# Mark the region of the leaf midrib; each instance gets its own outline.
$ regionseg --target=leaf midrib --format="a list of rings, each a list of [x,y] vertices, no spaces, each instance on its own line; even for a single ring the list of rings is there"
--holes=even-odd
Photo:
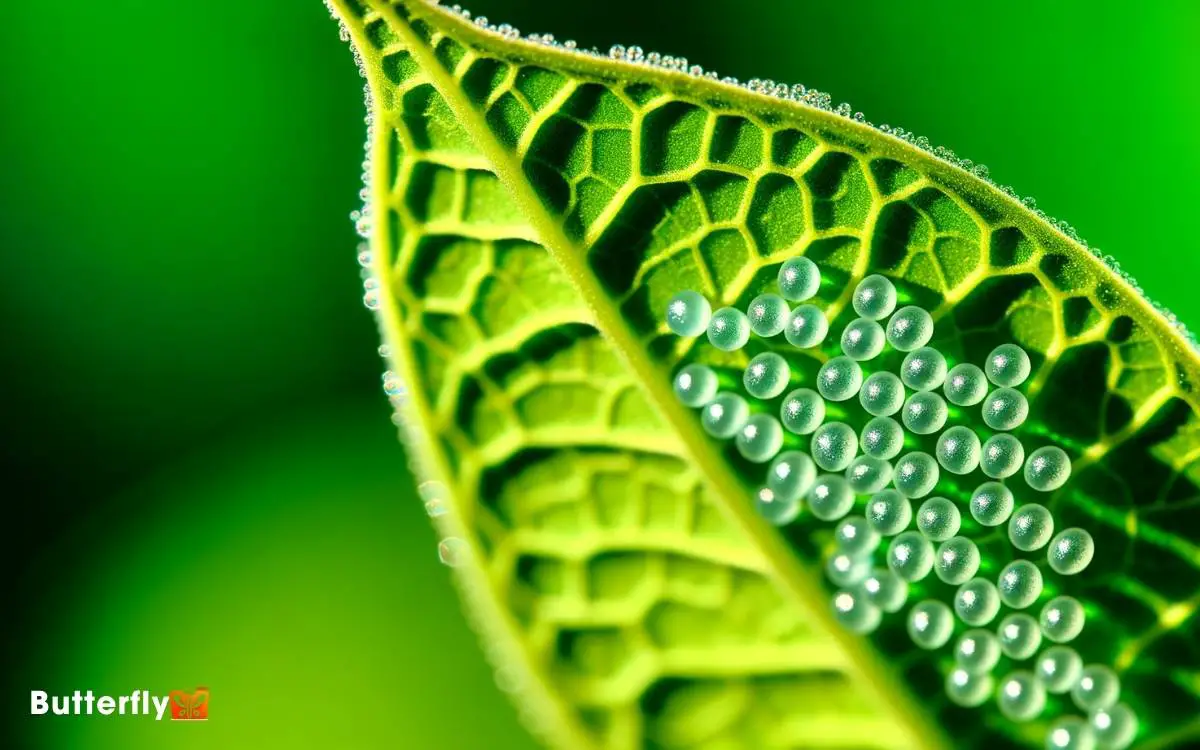
[[[852,675],[862,692],[872,695],[899,727],[906,728],[914,746],[936,748],[951,746],[897,678],[868,652],[861,639],[839,627],[831,615],[825,594],[816,583],[817,577],[755,512],[744,488],[692,416],[675,398],[661,371],[645,356],[645,352],[586,266],[584,249],[575,245],[528,186],[519,165],[493,136],[473,105],[462,97],[460,88],[419,34],[386,3],[368,0],[369,7],[388,20],[424,73],[433,81],[446,103],[483,154],[541,240],[544,248],[561,268],[593,314],[598,328],[612,345],[616,354],[630,367],[654,408],[680,439],[689,458],[726,514],[754,543],[768,563],[775,579],[809,620],[842,648],[856,669]],[[405,3],[414,17],[429,10]],[[438,20],[450,26],[456,21],[447,16]]]

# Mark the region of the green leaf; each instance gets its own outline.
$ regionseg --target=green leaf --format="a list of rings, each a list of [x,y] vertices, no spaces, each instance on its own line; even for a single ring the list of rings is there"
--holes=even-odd
[[[671,70],[598,57],[479,28],[449,11],[415,2],[332,0],[368,81],[371,116],[368,213],[360,227],[370,240],[372,274],[367,306],[377,308],[397,376],[410,389],[402,412],[419,474],[445,483],[442,557],[455,565],[469,608],[532,730],[556,748],[1041,746],[1054,719],[1079,712],[1065,696],[1052,695],[1040,717],[1024,723],[1004,718],[993,701],[969,710],[946,700],[943,680],[954,664],[950,646],[926,652],[911,644],[900,612],[868,638],[851,634],[835,621],[821,567],[832,546],[831,526],[806,515],[779,531],[756,516],[752,496],[765,471],[702,430],[696,415],[673,397],[671,375],[689,361],[711,364],[734,389],[750,354],[777,349],[808,383],[854,314],[848,302],[858,280],[875,272],[894,280],[904,302],[930,309],[937,323],[934,344],[954,362],[982,362],[995,345],[1014,341],[1032,353],[1031,418],[1014,432],[1028,448],[1059,444],[1075,462],[1070,482],[1045,497],[1014,481],[1019,504],[1039,499],[1053,511],[1058,528],[1082,526],[1096,539],[1097,557],[1080,576],[1048,576],[1042,600],[1067,592],[1086,604],[1088,626],[1072,645],[1087,663],[1111,664],[1120,674],[1123,698],[1140,716],[1139,747],[1183,746],[1200,741],[1200,649],[1195,611],[1200,601],[1200,427],[1196,353],[1186,336],[1119,274],[1041,215],[946,157],[823,107],[779,98]],[[816,261],[825,279],[816,300],[831,321],[831,343],[808,353],[760,338],[732,354],[671,335],[663,320],[668,299],[686,288],[739,308],[774,285],[780,263],[799,254]],[[1015,555],[1003,533],[968,521],[991,579]],[[965,505],[972,487],[945,472],[936,492]],[[910,599],[953,597],[954,589],[931,578],[914,585]],[[978,416],[954,408],[951,419],[979,427]],[[909,442],[932,453],[933,437]],[[995,676],[1022,666],[1003,659]]]

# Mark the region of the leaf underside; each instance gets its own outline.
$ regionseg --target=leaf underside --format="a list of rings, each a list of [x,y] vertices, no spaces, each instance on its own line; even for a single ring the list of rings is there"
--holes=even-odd
[[[853,317],[848,294],[865,274],[882,273],[938,320],[934,344],[954,361],[979,362],[997,344],[1014,340],[1032,354],[1031,419],[1015,433],[1028,445],[1059,444],[1077,464],[1070,483],[1044,500],[1060,527],[1083,526],[1096,538],[1097,558],[1083,575],[1048,582],[1047,592],[1073,594],[1088,606],[1088,625],[1074,645],[1086,661],[1114,665],[1122,677],[1122,697],[1141,717],[1141,746],[1200,743],[1200,648],[1198,644],[1200,428],[1194,353],[1146,302],[1093,256],[993,187],[907,144],[836,115],[678,74],[502,39],[437,8],[411,3],[333,0],[367,74],[373,112],[370,183],[374,272],[381,281],[381,321],[399,373],[407,380],[416,459],[450,488],[444,530],[468,542],[460,579],[473,614],[515,686],[530,727],[552,745],[569,748],[1040,746],[1050,719],[1074,708],[1053,695],[1041,719],[1021,725],[1004,718],[991,703],[973,710],[949,705],[941,688],[953,656],[914,649],[898,615],[868,639],[846,634],[833,623],[819,566],[831,529],[805,516],[779,533],[754,517],[749,498],[763,471],[701,433],[694,415],[671,398],[670,375],[682,364],[699,360],[733,373],[770,341],[728,354],[670,335],[662,321],[667,299],[685,288],[738,308],[772,286],[780,263],[801,253],[819,264],[825,280],[818,298],[837,332]],[[1013,554],[997,534],[979,541],[993,575]],[[830,350],[786,355],[808,380]],[[970,488],[943,482],[936,493],[962,502]],[[947,586],[925,580],[917,593],[947,599]]]

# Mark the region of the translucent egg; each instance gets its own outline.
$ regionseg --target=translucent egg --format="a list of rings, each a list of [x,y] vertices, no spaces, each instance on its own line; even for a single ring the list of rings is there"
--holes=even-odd
[[[1074,575],[1080,573],[1089,565],[1093,558],[1095,549],[1094,541],[1089,532],[1080,528],[1068,528],[1056,534],[1050,543],[1047,553],[1048,562],[1054,571],[1063,575]]]
[[[848,467],[857,453],[858,443],[857,436],[852,428],[842,422],[830,422],[820,425],[813,433],[810,449],[810,454],[817,465],[825,471],[843,471]]]
[[[466,563],[470,554],[470,547],[467,541],[459,537],[449,536],[440,541],[438,547],[438,558],[443,564],[453,568],[460,567]]]
[[[848,554],[844,552],[838,552],[830,557],[827,562],[825,568],[826,575],[830,582],[839,587],[850,587],[862,581],[869,575],[871,568],[871,561],[867,558]]]
[[[747,309],[747,315],[751,329],[756,335],[766,338],[775,336],[782,332],[786,326],[789,318],[789,308],[787,302],[777,294],[761,294],[753,299]]]
[[[819,345],[825,338],[828,333],[829,327],[828,321],[822,310],[811,304],[804,304],[793,309],[789,315],[784,333],[787,341],[792,345],[798,348],[810,348]]]
[[[900,424],[890,417],[876,417],[868,422],[864,427],[861,434],[860,444],[864,453],[880,459],[889,460],[895,457],[903,447],[904,434]]]
[[[956,644],[955,649],[955,658],[959,667],[973,673],[988,672],[998,663],[1001,653],[999,641],[991,631],[983,629],[972,629],[962,634]]]
[[[852,305],[856,313],[862,317],[873,320],[880,320],[885,318],[893,312],[897,303],[897,295],[895,287],[890,280],[881,275],[874,274],[864,278],[856,287],[852,299]]]
[[[949,428],[938,437],[935,453],[940,466],[953,474],[962,475],[971,473],[979,465],[982,451],[978,436],[969,428],[960,425]]]
[[[880,535],[867,521],[864,516],[854,516],[843,519],[836,527],[834,537],[839,550],[846,554],[857,557],[867,556],[879,546],[881,540]]]
[[[788,393],[781,406],[780,417],[783,426],[790,432],[801,435],[811,434],[823,422],[826,412],[825,402],[816,391],[806,388],[799,388]]]
[[[976,707],[985,703],[994,691],[994,680],[991,675],[986,672],[972,672],[960,667],[952,670],[947,676],[945,684],[945,691],[950,701],[956,705],[964,707]]]
[[[878,356],[882,352],[885,342],[885,334],[883,328],[878,322],[864,318],[860,318],[849,323],[843,332],[840,343],[842,352],[847,356],[857,361],[866,361]]]
[[[690,364],[681,369],[674,379],[674,391],[680,402],[687,406],[695,408],[703,406],[711,401],[718,391],[718,379],[715,373],[709,368],[700,364]]]
[[[1045,604],[1041,612],[1039,623],[1044,637],[1056,643],[1065,643],[1071,641],[1082,632],[1086,617],[1082,605],[1073,597],[1064,595],[1056,597]]]
[[[906,454],[896,461],[893,474],[893,484],[897,490],[909,498],[918,499],[930,493],[936,485],[939,478],[939,471],[937,463],[932,456],[923,452],[915,451]]]
[[[814,262],[804,257],[796,257],[784,262],[781,266],[777,277],[778,285],[783,296],[787,299],[793,301],[804,301],[813,297],[819,289],[821,278],[820,270]]]
[[[947,363],[945,357],[935,348],[924,346],[909,353],[904,359],[901,366],[901,378],[905,385],[917,391],[926,391],[935,389],[943,384],[947,376]]]
[[[891,416],[900,410],[904,402],[905,392],[903,385],[898,377],[892,373],[884,371],[880,371],[872,374],[865,379],[859,393],[859,401],[862,406],[869,414],[879,417]]]
[[[778,420],[772,415],[759,413],[750,416],[735,438],[735,445],[740,454],[749,461],[756,463],[763,463],[772,459],[781,449],[783,442],[783,431]]]
[[[800,513],[801,505],[799,497],[784,497],[767,487],[762,487],[755,494],[755,508],[758,514],[769,523],[778,526],[782,526],[792,522]]]
[[[1003,484],[993,481],[980,484],[973,492],[969,505],[971,515],[981,524],[988,527],[997,526],[1007,521],[1013,512],[1014,504],[1014,497],[1012,492]]]
[[[1116,673],[1109,667],[1097,664],[1092,664],[1084,667],[1076,684],[1070,693],[1074,702],[1084,712],[1092,712],[1107,709],[1116,704],[1120,696],[1120,682]]]
[[[916,306],[906,306],[895,312],[889,320],[886,329],[886,335],[889,343],[897,350],[906,352],[915,350],[927,344],[932,337],[934,329],[934,325],[931,315],[925,310]]]
[[[1046,700],[1046,690],[1031,671],[1019,670],[1010,673],[1000,681],[997,702],[1002,714],[1013,721],[1028,721],[1039,715],[1044,708]]]
[[[1025,504],[1012,515],[1009,522],[1008,531],[1009,538],[1014,547],[1022,551],[1035,551],[1046,545],[1050,540],[1053,533],[1054,525],[1052,514],[1044,506],[1037,504]]]
[[[722,439],[730,438],[737,434],[746,423],[750,415],[747,403],[741,396],[728,392],[720,392],[701,410],[701,423],[706,432],[714,437]]]
[[[991,581],[984,578],[975,578],[961,585],[955,594],[954,603],[955,612],[964,623],[974,626],[981,626],[990,623],[998,614],[1001,604],[999,594],[995,585]]]
[[[1045,492],[1056,490],[1065,484],[1071,473],[1071,461],[1067,455],[1062,449],[1055,446],[1048,446],[1037,449],[1033,452],[1025,463],[1024,476],[1027,483],[1034,490]]]
[[[893,613],[899,610],[905,603],[908,593],[908,583],[887,568],[875,568],[861,583],[859,588],[869,601],[879,607],[883,612]]]
[[[911,522],[913,513],[909,500],[893,489],[885,489],[872,496],[867,505],[867,519],[869,524],[883,536],[893,536],[905,530]]]
[[[934,550],[931,543],[916,531],[904,531],[895,537],[890,543],[887,554],[887,563],[890,569],[901,578],[909,582],[920,581],[928,575],[933,566]]]
[[[935,393],[925,391],[915,393],[906,400],[902,409],[902,420],[906,429],[918,435],[926,435],[935,433],[942,429],[948,417],[948,408],[944,400]]]
[[[709,301],[703,295],[691,290],[681,292],[672,297],[668,303],[666,314],[666,322],[669,329],[677,335],[685,337],[695,337],[705,332],[708,327],[712,313]]]
[[[1074,649],[1064,646],[1052,646],[1044,651],[1037,657],[1035,665],[1035,674],[1049,693],[1060,694],[1069,691],[1076,683],[1082,671],[1082,661],[1078,653]]]
[[[1003,479],[1013,475],[1020,470],[1025,458],[1024,448],[1019,439],[1009,433],[997,433],[984,442],[981,450],[980,467],[984,474],[994,479]]]
[[[1091,730],[1095,735],[1100,747],[1106,750],[1123,750],[1131,744],[1137,732],[1138,722],[1136,714],[1124,703],[1119,703],[1107,708],[1099,709],[1091,713],[1089,721]]]
[[[844,627],[851,632],[859,634],[868,634],[877,628],[881,620],[882,614],[879,608],[870,603],[865,597],[858,593],[849,591],[840,591],[833,597],[833,609],[835,619]]]
[[[914,644],[923,649],[932,650],[939,648],[946,644],[952,635],[954,626],[954,617],[948,606],[941,601],[930,599],[926,599],[913,606],[908,615],[907,624],[908,633]]]
[[[781,356],[773,352],[764,352],[751,359],[743,374],[743,384],[746,390],[750,395],[760,399],[771,399],[782,393],[787,386],[790,375],[790,371],[786,360]]]
[[[861,367],[856,361],[845,356],[838,356],[829,360],[822,365],[817,374],[817,389],[822,396],[829,400],[838,402],[848,400],[857,394],[863,382],[863,376]]]
[[[984,373],[977,366],[967,363],[961,363],[950,369],[946,377],[943,387],[943,391],[948,401],[958,406],[970,406],[980,403],[987,394],[988,384]]]
[[[961,516],[957,507],[944,497],[931,497],[923,502],[916,514],[917,528],[921,534],[931,541],[941,542],[953,537],[959,530],[961,523]]]
[[[1003,568],[998,578],[998,588],[1002,602],[1007,606],[1016,609],[1022,609],[1031,605],[1037,600],[1043,590],[1043,577],[1037,566],[1027,560],[1014,560]]]
[[[1046,750],[1094,750],[1096,746],[1096,738],[1093,729],[1082,718],[1075,716],[1065,716],[1057,719],[1051,724],[1047,734],[1045,746]]]
[[[847,514],[854,505],[854,495],[845,479],[839,475],[833,474],[824,474],[818,476],[807,496],[808,507],[813,516],[821,520],[828,521],[838,520]]]
[[[867,455],[855,457],[846,470],[845,475],[853,491],[858,494],[872,494],[886,488],[891,480],[893,473],[892,465],[887,461]]]
[[[975,543],[965,537],[956,536],[940,544],[936,552],[934,570],[939,580],[952,585],[960,585],[972,579],[978,571],[981,563],[981,555]]]
[[[723,307],[711,315],[707,331],[708,340],[715,347],[723,351],[733,351],[741,349],[748,342],[750,333],[750,324],[746,315],[741,311],[731,307]]]
[[[1006,431],[1014,429],[1024,423],[1028,415],[1028,403],[1024,395],[1017,391],[1010,388],[999,388],[990,392],[984,400],[982,410],[982,415],[985,423],[992,429]]]
[[[997,347],[989,354],[985,366],[985,371],[988,379],[997,386],[1012,388],[1018,386],[1027,379],[1031,371],[1031,363],[1028,354],[1019,346],[1012,344],[1004,344]]]
[[[766,485],[779,499],[787,501],[798,501],[808,492],[815,480],[816,474],[815,464],[807,454],[799,451],[787,451],[778,455],[768,469]]]
[[[1036,620],[1028,614],[1022,613],[1014,613],[1003,618],[997,630],[998,639],[1004,654],[1013,660],[1020,660],[1027,659],[1035,653],[1042,640],[1041,632]]]

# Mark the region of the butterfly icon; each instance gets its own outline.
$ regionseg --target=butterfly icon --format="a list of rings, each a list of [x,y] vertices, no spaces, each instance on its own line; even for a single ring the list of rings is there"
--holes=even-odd
[[[209,690],[204,687],[198,687],[192,694],[181,690],[170,691],[169,696],[171,703],[171,720],[207,720],[208,714]]]

